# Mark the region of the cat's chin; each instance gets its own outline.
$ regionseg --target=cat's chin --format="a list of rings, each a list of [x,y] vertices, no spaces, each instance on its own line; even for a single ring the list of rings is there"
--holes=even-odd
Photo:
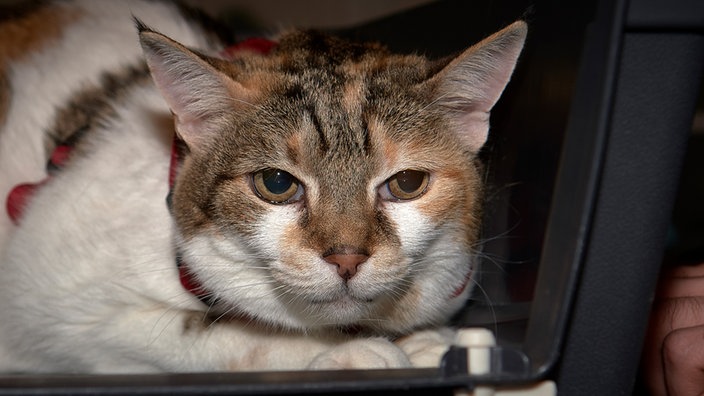
[[[360,322],[368,318],[376,305],[374,300],[363,299],[357,298],[349,294],[343,294],[334,298],[308,300],[304,303],[305,307],[292,308],[292,312],[297,310],[301,315],[296,315],[301,322],[303,328],[309,329],[318,327],[322,328],[355,326]]]

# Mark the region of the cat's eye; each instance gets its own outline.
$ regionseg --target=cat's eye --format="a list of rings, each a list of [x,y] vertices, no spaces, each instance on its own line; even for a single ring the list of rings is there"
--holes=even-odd
[[[416,170],[404,170],[391,177],[385,184],[385,186],[390,196],[386,196],[386,192],[382,190],[382,197],[387,199],[396,200],[410,200],[419,197],[426,191],[429,181],[429,175],[427,172]]]
[[[297,202],[303,197],[303,188],[300,182],[288,172],[278,169],[264,169],[253,174],[253,186],[257,195],[264,200],[276,204],[283,204]]]

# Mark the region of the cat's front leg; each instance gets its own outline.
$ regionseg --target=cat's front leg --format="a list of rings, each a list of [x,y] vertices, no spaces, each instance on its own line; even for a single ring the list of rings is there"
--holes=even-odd
[[[447,351],[456,341],[457,333],[454,329],[447,328],[436,329],[419,331],[398,339],[394,342],[399,348],[403,350],[414,367],[418,368],[431,367],[439,367],[442,358]]]
[[[419,368],[439,366],[442,358],[452,344],[456,342],[457,332],[449,328],[436,329],[419,331],[398,339],[393,343],[383,338],[370,338],[353,340],[331,348],[317,356],[307,368],[313,369],[352,369],[403,368],[412,367]]]
[[[404,368],[412,366],[411,362],[405,352],[400,348],[391,342],[384,338],[363,338],[349,341],[336,346],[322,353],[315,358],[308,367],[310,369],[320,370],[335,369],[373,369],[396,368]]]
[[[129,367],[134,367],[134,361],[152,361],[159,371],[254,371],[311,369],[315,370],[399,368],[412,367],[411,361],[401,348],[385,338],[377,337],[351,339],[334,334],[299,333],[287,331],[278,331],[246,321],[209,322],[200,311],[180,311],[175,318],[168,318],[168,313],[144,313],[140,315],[131,314],[131,318],[147,319],[141,323],[133,323],[127,327],[152,329],[147,332],[125,332],[133,335],[129,337],[122,334],[114,338],[125,344],[111,346],[116,349],[132,351],[132,362],[120,362],[117,367],[111,365],[94,367],[96,372],[120,372]],[[125,328],[126,322],[117,327]]]
[[[352,339],[341,338],[337,335],[296,334],[292,333],[278,335],[264,331],[248,334],[248,342],[243,342],[240,353],[236,353],[229,358],[225,368],[231,371],[254,370],[289,369],[329,370],[348,369],[367,369],[408,368],[413,366],[406,353],[399,347],[384,337],[372,337]],[[231,324],[221,324],[223,330],[232,331],[233,336],[238,336],[241,331],[252,332],[253,328],[239,328]],[[202,331],[212,331],[217,329],[207,326]],[[203,325],[195,323],[195,328]]]

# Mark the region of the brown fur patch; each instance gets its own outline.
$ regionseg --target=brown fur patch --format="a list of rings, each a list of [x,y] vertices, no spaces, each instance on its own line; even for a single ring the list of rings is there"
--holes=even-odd
[[[342,101],[343,107],[349,114],[357,116],[363,104],[362,100],[363,90],[363,85],[361,79],[352,79],[348,81],[343,89]]]
[[[399,161],[400,149],[398,143],[388,138],[383,124],[378,121],[377,117],[373,117],[368,123],[369,138],[372,146],[376,152],[380,153],[378,157],[383,168],[390,168],[391,166]]]
[[[292,134],[286,141],[286,153],[288,158],[293,164],[297,164],[301,161],[300,157],[302,152],[302,147],[303,143],[302,138],[300,134]]]
[[[410,328],[414,326],[416,311],[415,307],[419,307],[422,303],[422,293],[415,284],[406,290],[400,299],[389,299],[385,301],[385,306],[377,310],[377,312],[383,312],[383,315],[386,315],[385,320],[391,321],[401,327],[405,327]]]
[[[212,325],[213,321],[208,315],[203,312],[197,311],[192,311],[187,314],[183,319],[183,333],[197,332],[198,333],[205,331]]]
[[[74,10],[69,10],[59,6],[54,5],[41,7],[18,18],[0,22],[0,58],[5,62],[12,60],[17,60],[40,49],[58,39],[62,34],[65,27],[81,16]]]
[[[296,225],[289,225],[283,235],[281,245],[282,259],[287,267],[295,271],[304,271],[309,264],[310,251],[305,249],[305,246],[301,246],[301,238],[302,230]],[[274,277],[280,276],[278,274],[274,273]]]
[[[7,65],[11,62],[18,61],[29,55],[38,51],[60,38],[66,26],[80,17],[79,13],[55,5],[44,6],[23,13],[17,17],[0,20],[0,126],[4,123],[11,95],[11,87],[6,75]]]
[[[263,363],[267,361],[267,355],[270,349],[262,345],[255,345],[238,360],[228,362],[226,369],[228,371],[240,371],[251,370],[254,368],[262,367]]]
[[[2,72],[2,67],[0,64],[0,127],[4,124],[9,105],[11,93],[11,88],[8,81],[6,75]]]

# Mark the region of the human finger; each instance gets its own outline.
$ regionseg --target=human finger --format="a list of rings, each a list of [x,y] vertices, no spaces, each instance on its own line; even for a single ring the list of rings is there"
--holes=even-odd
[[[704,297],[688,297],[684,298],[678,298],[659,300],[654,303],[651,314],[643,351],[642,365],[646,384],[654,396],[667,395],[665,379],[665,371],[663,365],[663,342],[670,333],[678,329],[704,325]]]
[[[668,396],[694,396],[704,394],[704,325],[678,329],[669,333],[663,341],[662,352],[666,387]]]

